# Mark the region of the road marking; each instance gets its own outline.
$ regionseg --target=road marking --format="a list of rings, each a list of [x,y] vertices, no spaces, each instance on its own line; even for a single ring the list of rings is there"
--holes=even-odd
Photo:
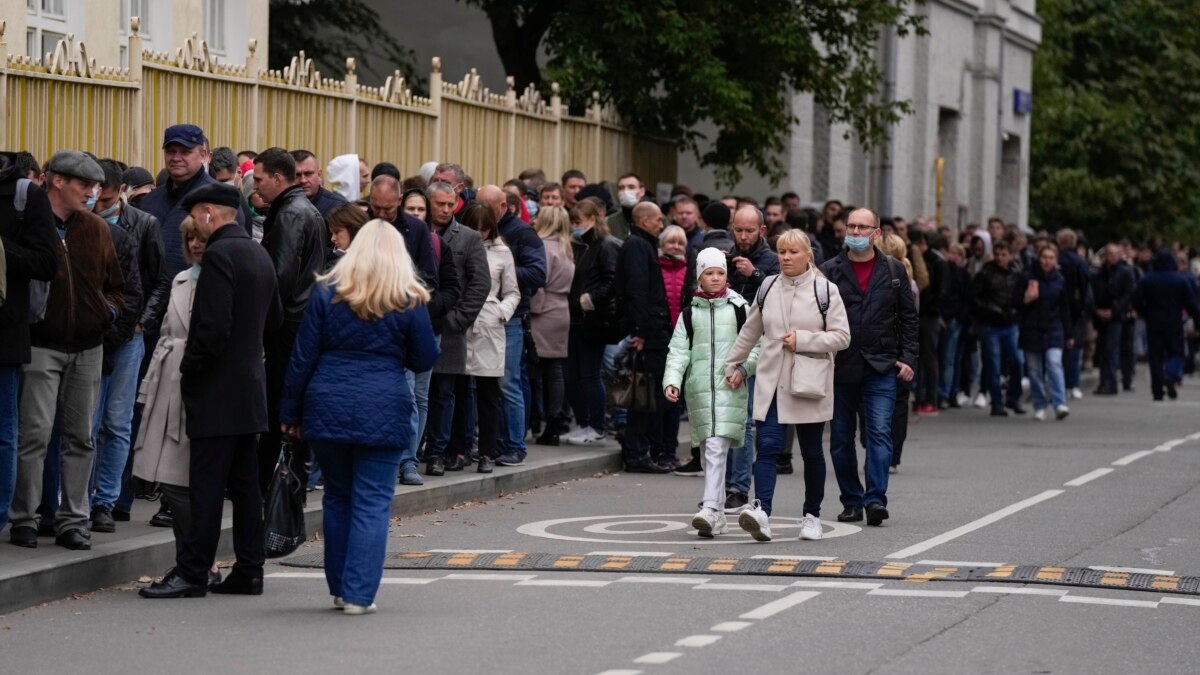
[[[443,578],[447,580],[497,581],[522,581],[534,579],[536,575],[509,574],[501,573],[475,573],[471,574],[467,573],[445,575]]]
[[[648,576],[628,576],[619,578],[614,581],[621,583],[671,584],[694,585],[707,583],[710,579],[701,577]]]
[[[895,589],[880,588],[869,591],[867,595],[889,596],[896,597],[915,597],[938,598],[964,598],[970,591],[915,590]]]
[[[626,551],[625,551],[595,551],[585,554],[591,556],[620,556],[637,557],[641,556],[650,557],[669,557],[676,554],[665,552]]]
[[[714,644],[723,637],[719,635],[694,635],[678,640],[675,644],[676,647],[683,647],[698,648],[708,646]]]
[[[886,556],[891,559],[907,558],[930,549],[996,522],[1010,515],[1062,494],[1064,490],[1057,489],[1045,491],[1035,496],[1011,505],[950,531]]]
[[[635,663],[652,664],[665,664],[683,655],[679,652],[653,652],[644,655],[634,660]]]
[[[724,590],[747,591],[779,592],[789,588],[789,585],[753,584],[714,583],[698,584],[695,589],[704,590]]]
[[[599,588],[608,586],[612,582],[608,581],[574,579],[529,579],[518,582],[514,585],[519,586],[567,587],[592,587]]]
[[[1106,467],[1097,469],[1063,484],[1067,487],[1079,487],[1093,480],[1113,472],[1115,469]]]
[[[641,675],[645,671],[639,670],[617,669],[615,670],[607,670],[600,673],[597,675]]]
[[[689,527],[694,514],[641,514],[586,516],[545,520],[524,524],[517,528],[518,533],[536,537],[568,541],[645,546],[657,545],[668,546],[684,546],[745,545],[752,540],[749,534],[736,531],[710,540],[697,538]],[[680,538],[673,540],[624,539],[620,536],[636,536],[640,533],[635,530],[624,533],[614,528],[624,525],[646,525],[652,522],[664,526],[669,522],[673,523],[666,529],[642,530],[648,537],[657,532],[676,532]],[[821,521],[824,530],[823,539],[829,539],[861,532],[861,527],[847,523]],[[776,529],[799,529],[801,519],[790,517],[774,517],[771,526]],[[607,534],[615,538],[588,537],[557,533],[552,530],[564,526],[577,527],[585,532],[596,534]],[[679,519],[678,521],[646,520],[648,519]]]
[[[744,621],[730,621],[717,624],[710,628],[711,631],[718,632],[738,632],[752,625],[752,622]],[[1200,605],[1200,600],[1196,602]]]
[[[1005,563],[981,562],[951,561],[930,560],[922,560],[915,563],[915,565],[960,567],[987,567],[994,568],[1002,566]]]
[[[1097,597],[1065,595],[1059,598],[1059,602],[1116,606],[1145,608],[1149,608],[1153,609],[1158,607],[1158,601],[1147,601]]]
[[[500,553],[500,554],[512,552],[512,549],[428,549],[428,552],[433,553],[468,553],[479,554]]]
[[[1137,460],[1150,455],[1154,452],[1150,450],[1142,450],[1130,454],[1117,460],[1112,463],[1115,466],[1126,466]]]
[[[1160,604],[1176,604],[1200,607],[1200,599],[1173,597],[1165,597],[1160,600]],[[713,630],[716,630],[715,626]]]
[[[1037,588],[1023,588],[1015,587],[1011,588],[1003,586],[977,586],[970,590],[975,593],[990,593],[1001,594],[1024,595],[1051,596],[1060,597],[1067,594],[1068,590]]]
[[[800,591],[766,604],[742,614],[739,618],[746,620],[759,620],[768,618],[820,595],[820,592],[810,591]]]
[[[289,579],[324,579],[325,575],[324,572],[312,573],[294,572],[296,573],[274,573],[266,574],[264,578]]]
[[[1189,440],[1193,440],[1191,441],[1200,440],[1200,432],[1197,432],[1187,436],[1188,441]]]
[[[424,585],[429,584],[437,580],[436,578],[416,578],[394,577],[385,577],[381,579],[381,584],[404,585]]]
[[[882,587],[882,583],[844,581],[827,581],[816,580],[812,581],[796,581],[790,585],[794,587],[817,588],[851,589],[860,590],[872,590]]]
[[[803,561],[807,560],[816,561],[828,561],[838,559],[834,556],[814,556],[792,555],[753,555],[751,559],[765,559],[788,560],[798,560]]]
[[[1103,566],[1089,566],[1089,569],[1100,571],[1136,574],[1144,574],[1160,576],[1174,576],[1175,571],[1142,568]]]

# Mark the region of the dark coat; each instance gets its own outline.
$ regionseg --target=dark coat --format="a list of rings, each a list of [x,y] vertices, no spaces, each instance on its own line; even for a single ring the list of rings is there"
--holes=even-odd
[[[1013,301],[1019,317],[1019,346],[1022,350],[1041,353],[1049,349],[1066,349],[1065,341],[1074,336],[1070,305],[1070,296],[1065,278],[1057,269],[1047,275],[1036,261],[1032,271],[1024,273],[1014,291]],[[1032,303],[1024,303],[1024,295],[1032,279],[1038,280],[1038,298]]]
[[[58,268],[56,277],[51,283],[45,319],[31,327],[31,345],[66,352],[79,352],[100,346],[107,328],[122,315],[124,308],[124,277],[113,242],[110,225],[98,216],[89,212],[76,212],[65,221],[65,244],[58,244]]]
[[[1062,250],[1059,254],[1059,268],[1066,282],[1068,294],[1068,300],[1077,338],[1082,338],[1081,330],[1084,326],[1084,319],[1088,312],[1092,296],[1091,281],[1091,270],[1089,266],[1078,253],[1072,250]]]
[[[138,208],[152,215],[159,221],[162,241],[164,245],[165,277],[171,280],[181,271],[190,267],[183,253],[183,241],[180,226],[188,214],[180,205],[183,198],[193,190],[218,182],[202,169],[192,179],[177,187],[169,180],[146,195],[139,203]],[[249,214],[244,205],[238,211],[237,222],[249,233]]]
[[[975,320],[983,327],[1000,328],[1013,325],[1016,320],[1016,305],[1014,301],[1017,287],[1020,281],[1020,274],[1011,269],[1004,269],[991,260],[982,267],[972,281],[971,295]]]
[[[280,409],[280,422],[300,426],[304,439],[393,448],[398,451],[407,443],[416,411],[408,387],[403,386],[405,371],[426,372],[432,367],[439,353],[426,307],[418,305],[401,312],[393,311],[379,319],[369,321],[358,318],[346,303],[334,303],[334,290],[326,284],[318,284],[303,319],[285,379]]]
[[[827,261],[820,268],[830,282],[837,286],[849,319],[851,340],[849,347],[837,353],[835,365],[835,384],[859,384],[871,372],[882,374],[893,372],[898,360],[917,370],[919,325],[917,312],[903,265],[876,248],[875,253],[877,261],[864,294],[845,251]]]
[[[930,248],[921,254],[929,275],[929,285],[919,293],[919,316],[930,318],[939,318],[943,316],[942,305],[943,297],[946,290],[946,281],[949,273],[947,260],[935,249]]]
[[[317,191],[310,200],[313,205],[321,214],[323,218],[328,218],[331,212],[339,207],[348,203],[346,199],[339,193],[329,191],[320,186]]]
[[[568,299],[572,327],[583,340],[594,343],[614,344],[624,337],[623,322],[618,319],[615,280],[618,259],[622,245],[620,240],[611,234],[600,239],[594,229],[583,234],[581,240],[585,247],[577,257],[574,277]],[[580,304],[580,297],[587,293],[593,306],[593,311],[585,311]]]
[[[439,276],[437,286],[437,290],[432,293],[427,308],[434,332],[440,335],[443,331],[445,318],[454,308],[458,303],[461,297],[461,288],[458,276],[457,266],[452,252],[442,244],[441,259],[438,265]]]
[[[194,296],[186,346],[180,366],[180,387],[186,415],[186,432],[191,439],[263,433],[268,429],[266,380],[263,344],[264,331],[279,329],[283,317],[274,267],[268,253],[241,228],[231,223],[215,231],[209,239]]]
[[[1183,325],[1182,316],[1185,311],[1195,322],[1200,322],[1200,309],[1191,285],[1185,277],[1177,271],[1174,256],[1168,248],[1158,253],[1154,261],[1153,270],[1144,276],[1137,286],[1133,298],[1133,306],[1145,321],[1147,330],[1165,335],[1173,353],[1183,353]]]
[[[433,368],[435,373],[448,374],[466,374],[466,334],[476,320],[491,290],[491,276],[486,252],[479,234],[453,219],[440,233],[444,260],[451,258],[456,268],[458,284],[460,290],[459,299],[443,316],[441,328],[442,332],[441,354]]]
[[[432,291],[437,289],[439,274],[437,268],[437,261],[433,249],[431,231],[428,225],[423,221],[401,210],[392,224],[403,236],[407,250],[416,270],[426,288]]]
[[[317,276],[325,267],[326,241],[324,221],[320,213],[308,200],[299,186],[291,186],[282,192],[272,203],[265,220],[262,244],[274,266],[277,286],[286,322],[299,324]]]
[[[535,293],[546,284],[547,266],[544,244],[533,228],[512,214],[506,214],[498,223],[499,233],[511,251],[515,261],[517,278],[521,299],[514,317],[523,317],[528,313],[530,300]]]
[[[1133,295],[1137,282],[1134,267],[1123,261],[1115,265],[1105,264],[1093,277],[1093,292],[1096,309],[1107,309],[1112,311],[1113,319],[1119,321],[1124,319],[1132,308]]]
[[[750,276],[742,275],[730,262],[728,273],[730,286],[744,298],[751,299],[756,296],[764,278],[781,273],[777,254],[771,250],[765,238],[760,236],[749,252],[743,253],[735,249],[731,255],[735,257],[746,257],[756,268]]]
[[[120,316],[108,326],[103,338],[103,362],[102,373],[107,374],[112,373],[113,365],[112,360],[116,350],[133,338],[142,303],[141,277],[138,264],[136,244],[131,236],[118,225],[110,224],[109,229],[124,279],[124,304]]]
[[[970,321],[970,290],[971,278],[965,266],[948,263],[945,290],[941,298],[941,314],[947,321],[956,320],[964,323]]]
[[[616,292],[619,315],[624,322],[627,334],[645,339],[647,349],[664,351],[668,348],[673,329],[667,301],[666,290],[658,261],[658,240],[641,228],[635,227],[622,245],[618,257],[616,272]]]
[[[144,330],[156,330],[161,322],[170,295],[171,277],[167,276],[164,261],[164,247],[160,224],[152,214],[125,204],[121,209],[117,224],[128,234],[135,249],[142,297],[141,305],[134,315],[136,324],[140,324]]]
[[[23,218],[17,221],[13,201],[19,173],[11,153],[0,153],[0,240],[5,252],[7,296],[0,308],[0,365],[17,365],[30,363],[29,280],[49,281],[55,278],[59,260],[57,252],[60,247],[55,229],[55,219],[45,191],[35,185],[28,186]]]

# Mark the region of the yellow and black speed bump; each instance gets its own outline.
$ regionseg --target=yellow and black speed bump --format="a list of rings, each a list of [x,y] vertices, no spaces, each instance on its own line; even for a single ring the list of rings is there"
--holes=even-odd
[[[915,583],[939,581],[1060,585],[1196,595],[1200,595],[1200,576],[1172,576],[1095,570],[1088,568],[1006,564],[998,566],[961,567],[938,565],[922,565],[898,562],[830,561],[678,555],[662,556],[582,555],[516,552],[496,553],[457,552],[453,553],[414,552],[393,552],[385,560],[385,569],[419,569],[487,571],[581,571],[604,572],[802,577],[853,579],[899,580]],[[299,555],[282,561],[285,566],[317,568],[323,567],[323,553]]]

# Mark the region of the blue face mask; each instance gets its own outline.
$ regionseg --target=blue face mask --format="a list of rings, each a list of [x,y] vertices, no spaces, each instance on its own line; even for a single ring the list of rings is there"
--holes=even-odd
[[[572,227],[571,232],[573,237],[577,239],[582,237],[582,235],[586,232],[585,228],[581,227]]]
[[[863,252],[867,250],[871,247],[870,237],[862,235],[848,235],[845,238],[844,244],[851,250],[857,252]]]
[[[536,217],[539,210],[539,205],[537,201],[531,200],[524,200],[528,211],[531,218]]]
[[[106,220],[110,224],[114,225],[117,224],[119,217],[118,211],[119,207],[119,203],[115,202],[112,206],[105,210],[98,213],[97,215]]]
[[[98,200],[98,196],[93,193],[87,200],[86,205],[87,210],[91,211],[94,207]]]

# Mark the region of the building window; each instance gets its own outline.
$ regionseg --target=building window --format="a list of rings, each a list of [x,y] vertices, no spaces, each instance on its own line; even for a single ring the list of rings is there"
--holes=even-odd
[[[32,59],[40,59],[41,55],[37,51],[38,46],[37,33],[38,32],[34,29],[27,30],[26,51],[26,56]]]
[[[64,14],[64,0],[41,0],[41,8],[43,13],[52,15],[61,16]]]
[[[37,8],[37,0],[27,0],[27,10],[31,12],[36,12]]]
[[[226,46],[225,0],[207,0],[205,14],[205,38],[211,50],[220,53],[224,53]]]
[[[41,52],[40,56],[44,58],[46,54],[53,54],[60,40],[66,39],[64,35],[44,30],[41,33]]]
[[[128,34],[130,27],[130,19],[137,16],[140,20],[139,32],[144,38],[150,35],[150,3],[146,0],[121,0],[121,30],[122,34]]]

